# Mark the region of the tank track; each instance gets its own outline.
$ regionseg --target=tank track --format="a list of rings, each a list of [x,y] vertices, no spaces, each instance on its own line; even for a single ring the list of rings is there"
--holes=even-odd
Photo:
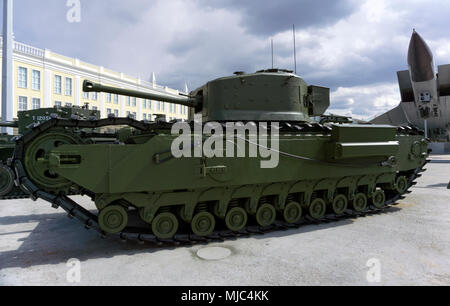
[[[210,236],[200,237],[190,233],[182,234],[176,234],[172,239],[160,239],[152,234],[150,228],[138,228],[128,227],[118,234],[107,234],[102,231],[98,222],[98,216],[87,210],[66,195],[62,194],[54,195],[38,188],[28,177],[23,165],[22,159],[26,145],[42,133],[54,127],[75,128],[97,128],[112,125],[127,125],[143,131],[156,131],[170,128],[171,123],[151,123],[137,121],[131,118],[117,118],[111,117],[107,119],[86,121],[74,119],[69,120],[55,118],[41,125],[34,127],[30,133],[18,140],[14,156],[14,163],[18,183],[29,191],[33,200],[41,199],[51,203],[52,207],[56,209],[62,208],[68,215],[69,219],[76,219],[88,230],[93,230],[99,233],[102,238],[113,237],[118,238],[123,242],[132,241],[142,244],[148,243],[167,247],[217,242],[222,242],[240,237],[249,237],[255,235],[262,235],[278,231],[283,231],[291,229],[297,229],[305,225],[335,222],[384,213],[397,204],[397,201],[404,199],[406,194],[411,193],[410,188],[416,185],[416,179],[421,177],[421,173],[426,171],[425,167],[429,159],[420,167],[411,172],[407,178],[409,186],[403,194],[391,192],[387,194],[384,207],[380,209],[370,206],[363,212],[358,212],[348,209],[344,215],[328,214],[320,220],[315,220],[307,216],[302,218],[298,223],[292,224],[277,220],[274,224],[268,227],[263,227],[256,225],[247,225],[245,229],[239,232],[233,232],[227,229],[214,231]],[[328,131],[328,127],[318,124],[292,124],[286,123],[281,129],[307,130],[319,132]],[[423,131],[410,127],[400,127],[398,132],[407,135],[423,135]],[[85,190],[80,194],[94,197],[89,191]]]
[[[11,200],[26,199],[30,199],[31,197],[30,195],[25,193],[19,189],[13,192],[12,192],[8,195],[0,197],[0,201],[3,200]]]

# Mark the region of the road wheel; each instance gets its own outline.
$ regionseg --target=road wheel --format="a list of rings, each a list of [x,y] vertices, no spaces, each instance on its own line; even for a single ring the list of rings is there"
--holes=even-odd
[[[264,204],[262,205],[261,205],[256,214],[256,220],[259,225],[263,227],[265,227],[269,226],[273,224],[276,218],[276,210],[274,206],[269,204]]]
[[[333,211],[336,215],[340,215],[344,214],[348,207],[348,201],[346,196],[342,195],[338,195],[334,200],[332,206]]]
[[[162,213],[156,216],[152,223],[152,229],[153,233],[157,238],[164,239],[169,239],[173,237],[177,233],[179,225],[178,219],[174,214],[166,212],[167,213]]]
[[[288,223],[293,224],[299,222],[302,217],[302,208],[300,204],[296,202],[291,202],[286,205],[286,206],[283,212],[283,216],[285,221]]]
[[[367,196],[363,193],[360,193],[356,195],[353,201],[353,209],[357,212],[363,212],[366,210],[368,202]]]
[[[0,196],[5,196],[9,194],[12,190],[14,186],[14,173],[10,167],[4,165],[0,165]]]
[[[196,214],[193,219],[191,223],[191,228],[193,233],[198,236],[203,237],[208,236],[212,234],[215,228],[216,222],[214,217],[211,213],[207,212],[201,212],[197,214]]]
[[[380,209],[384,207],[385,205],[386,197],[384,191],[380,190],[378,190],[373,194],[372,199],[372,204],[378,209]]]
[[[401,195],[402,195],[407,192],[408,186],[408,182],[405,176],[401,176],[397,178],[396,185],[396,191]]]
[[[311,204],[309,210],[309,214],[313,219],[318,220],[322,219],[325,215],[326,211],[326,203],[323,199],[317,198],[319,199],[315,199]]]
[[[118,233],[124,230],[128,223],[128,213],[125,207],[120,205],[111,205],[101,210],[98,218],[100,227],[103,231],[109,234],[113,234]]]
[[[225,219],[225,223],[228,229],[235,232],[238,232],[244,229],[246,225],[248,220],[248,216],[246,211],[242,208],[238,207],[235,207],[228,212]]]

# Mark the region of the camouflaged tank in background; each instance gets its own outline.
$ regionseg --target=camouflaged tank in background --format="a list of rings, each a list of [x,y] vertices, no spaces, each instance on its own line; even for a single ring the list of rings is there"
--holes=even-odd
[[[18,135],[24,135],[32,129],[33,127],[51,119],[51,116],[65,118],[74,118],[73,116],[85,119],[94,119],[96,120],[100,118],[100,111],[91,110],[87,106],[83,107],[72,107],[48,108],[26,111],[22,111],[18,112],[18,121],[7,123],[0,123],[0,127],[5,127],[13,129],[15,135],[4,134],[0,134],[0,200],[28,198],[29,196],[26,191],[15,185],[15,173],[8,163],[8,159],[12,158],[15,147],[15,140]]]
[[[279,166],[272,169],[261,169],[262,158],[174,157],[170,148],[179,135],[172,135],[171,131],[174,123],[138,121],[131,118],[110,118],[96,121],[52,119],[18,140],[13,162],[21,184],[33,197],[46,200],[56,208],[60,207],[82,222],[85,227],[95,229],[103,235],[116,235],[123,239],[176,244],[215,240],[300,226],[305,223],[335,220],[386,211],[407,193],[427,162],[428,142],[422,131],[408,127],[324,123],[313,122],[310,118],[322,116],[330,105],[330,93],[328,88],[307,85],[301,78],[289,71],[274,69],[250,74],[240,73],[212,81],[186,96],[142,92],[110,87],[85,81],[83,87],[86,92],[103,92],[167,102],[191,107],[191,116],[198,113],[203,119],[203,125],[215,122],[224,128],[229,123],[241,122],[256,126],[261,122],[278,122]],[[77,133],[79,129],[100,128],[108,126],[130,126],[132,132],[122,134],[121,141],[113,144],[93,144]],[[70,190],[79,190],[89,196],[96,205],[99,214],[92,214],[65,194]],[[251,135],[247,131],[244,142],[249,150]],[[207,142],[210,135],[195,135]],[[238,142],[239,134],[235,134],[231,142]],[[195,131],[195,124],[191,121],[191,128]],[[191,150],[202,143],[194,143]],[[266,133],[271,134],[270,124]]]

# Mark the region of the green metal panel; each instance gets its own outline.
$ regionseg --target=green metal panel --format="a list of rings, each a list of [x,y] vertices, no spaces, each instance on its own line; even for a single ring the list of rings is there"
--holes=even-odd
[[[396,134],[397,128],[392,126],[374,125],[333,125],[332,136],[333,141],[341,143],[350,142],[374,142],[395,141]]]
[[[308,92],[310,99],[310,105],[309,116],[320,116],[324,114],[329,107],[330,105],[330,89],[328,88],[316,86],[309,86],[308,88]]]
[[[342,159],[362,157],[379,156],[384,156],[388,157],[396,155],[399,149],[399,142],[362,142],[360,143],[334,143],[330,149],[331,157],[333,159]]]

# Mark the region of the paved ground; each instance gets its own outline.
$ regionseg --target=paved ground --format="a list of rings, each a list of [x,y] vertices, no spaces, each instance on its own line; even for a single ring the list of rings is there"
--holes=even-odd
[[[0,285],[67,285],[68,260],[74,258],[81,260],[81,285],[318,285],[370,285],[367,276],[370,269],[371,280],[376,279],[378,269],[376,265],[369,268],[367,264],[380,264],[381,285],[450,285],[450,190],[446,189],[450,179],[450,156],[435,156],[433,162],[410,196],[386,214],[318,226],[307,226],[297,230],[205,246],[185,247],[174,249],[163,249],[130,243],[126,244],[113,240],[100,240],[95,233],[86,231],[76,222],[70,220],[60,211],[53,210],[46,203],[23,200],[0,202]],[[196,256],[197,251],[212,246],[224,247],[231,251],[231,256],[217,261],[205,261]]]

